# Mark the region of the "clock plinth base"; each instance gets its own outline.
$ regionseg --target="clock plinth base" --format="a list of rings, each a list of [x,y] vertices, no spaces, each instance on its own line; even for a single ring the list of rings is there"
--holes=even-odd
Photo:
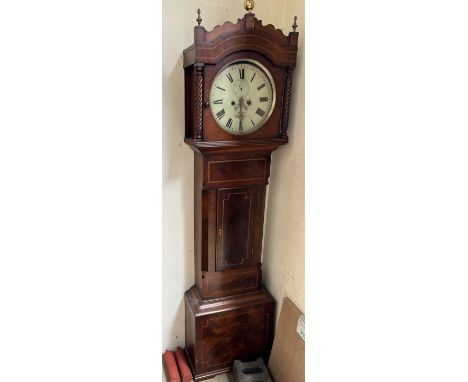
[[[264,288],[253,292],[213,299],[202,299],[199,294],[197,288],[194,286],[185,293],[185,310],[186,352],[194,374],[195,381],[202,381],[213,377],[218,374],[232,370],[232,364],[235,359],[240,359],[244,361],[253,360],[262,356],[267,363],[273,340],[275,300]]]

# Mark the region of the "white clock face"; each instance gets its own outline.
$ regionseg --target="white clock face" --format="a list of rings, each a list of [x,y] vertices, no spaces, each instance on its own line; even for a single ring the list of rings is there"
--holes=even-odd
[[[210,105],[213,116],[218,125],[224,130],[232,134],[237,135],[249,134],[260,128],[268,119],[272,113],[275,102],[275,87],[274,82],[270,74],[266,68],[258,62],[251,60],[240,60],[232,63],[223,68],[215,77],[210,92]]]

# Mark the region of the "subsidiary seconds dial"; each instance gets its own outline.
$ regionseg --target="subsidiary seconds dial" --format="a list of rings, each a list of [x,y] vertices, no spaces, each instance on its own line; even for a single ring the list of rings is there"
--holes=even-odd
[[[249,134],[257,130],[264,125],[270,116],[273,110],[275,102],[275,89],[274,82],[270,74],[266,68],[258,62],[251,60],[239,60],[225,66],[216,76],[213,81],[210,93],[210,105],[213,116],[218,125],[224,130],[232,134],[237,135]]]

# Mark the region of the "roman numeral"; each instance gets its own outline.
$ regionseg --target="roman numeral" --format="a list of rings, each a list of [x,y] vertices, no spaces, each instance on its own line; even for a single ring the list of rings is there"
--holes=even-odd
[[[239,131],[243,131],[243,129],[242,120],[239,120]]]
[[[232,124],[232,120],[230,117],[226,125],[227,128],[231,128]]]
[[[221,99],[213,101],[214,104],[223,104],[223,99]]]
[[[255,124],[253,120],[251,118],[251,122],[253,126],[254,128],[255,126]]]
[[[266,111],[261,110],[263,109],[257,108],[256,113],[257,114],[262,117],[264,116],[265,112]]]
[[[217,119],[221,119],[225,114],[225,110],[223,109],[217,113],[216,112],[216,116],[219,118]]]
[[[226,75],[231,83],[233,82],[233,78],[231,74],[232,73],[230,73],[226,74]]]
[[[252,82],[256,74],[256,72],[255,72],[251,79],[251,83]]]
[[[265,83],[264,83],[258,87],[257,86],[257,90],[261,90],[264,86],[265,88]]]
[[[242,69],[239,69],[239,75],[240,79],[244,79],[245,75],[245,71],[242,67]]]
[[[260,97],[260,102],[268,102],[268,97]]]
[[[219,89],[221,89],[219,90],[225,91],[225,89],[218,86],[215,87]]]

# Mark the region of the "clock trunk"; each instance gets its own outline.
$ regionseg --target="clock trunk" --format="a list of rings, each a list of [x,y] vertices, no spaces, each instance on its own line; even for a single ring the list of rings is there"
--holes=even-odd
[[[195,261],[196,285],[202,298],[222,297],[255,290],[260,287],[261,277],[261,261],[265,197],[270,165],[270,153],[238,153],[229,155],[195,155]]]

